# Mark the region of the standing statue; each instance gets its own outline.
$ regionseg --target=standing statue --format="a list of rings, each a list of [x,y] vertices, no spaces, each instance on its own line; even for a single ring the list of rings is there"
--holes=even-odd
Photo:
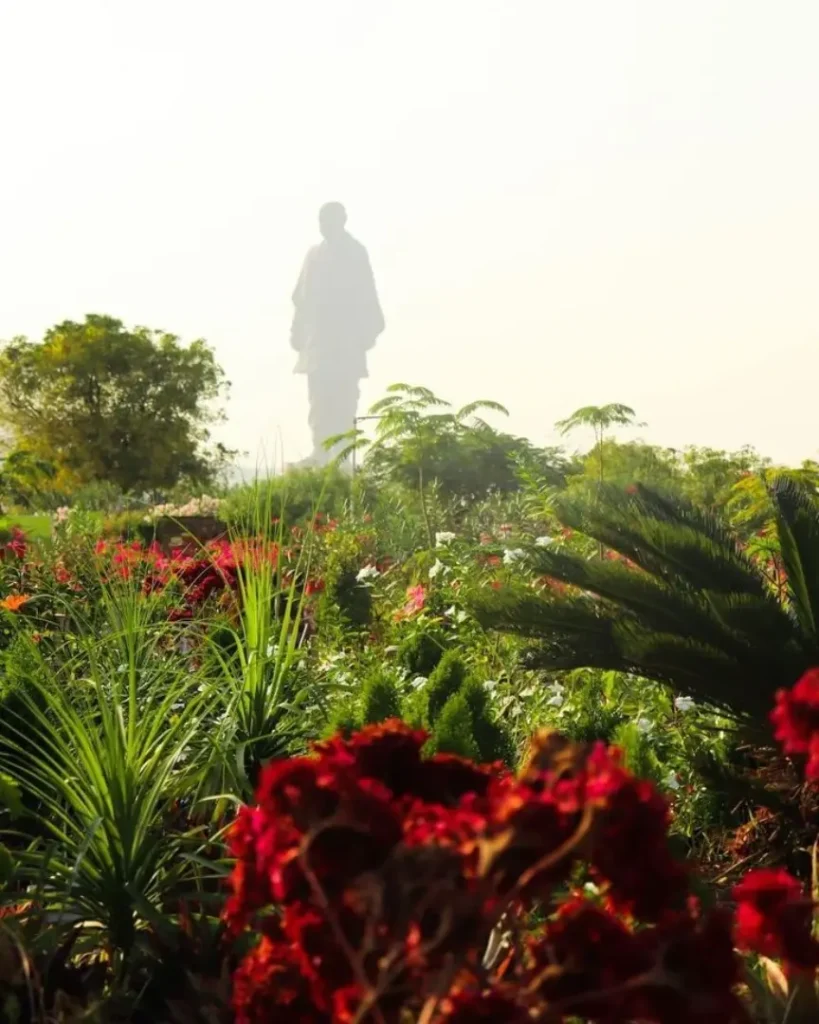
[[[330,458],[323,444],[328,438],[351,431],[354,427],[359,397],[359,381],[367,376],[366,352],[373,348],[385,325],[367,250],[346,231],[346,210],[336,202],[323,205],[318,216],[323,241],[308,252],[293,296],[294,314],[291,332],[291,345],[299,353],[295,372],[306,374],[308,379],[309,419],[313,442],[313,455],[307,462],[322,465]]]

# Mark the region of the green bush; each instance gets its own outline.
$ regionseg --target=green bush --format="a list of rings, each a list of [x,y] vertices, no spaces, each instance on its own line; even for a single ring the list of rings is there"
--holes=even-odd
[[[128,541],[139,540],[147,545],[153,539],[154,531],[154,524],[145,521],[145,510],[138,511],[123,511],[105,517],[101,524],[102,535],[108,539]]]
[[[400,718],[400,711],[399,698],[396,685],[394,680],[380,673],[376,672],[366,679],[363,687],[361,699],[361,718],[362,724],[377,724],[391,718]]]
[[[445,651],[445,641],[441,632],[436,630],[411,633],[400,645],[397,654],[399,662],[411,675],[429,677],[441,660]]]
[[[514,745],[507,730],[495,720],[490,708],[487,694],[482,684],[477,679],[470,679],[464,684],[461,693],[465,699],[471,715],[472,733],[482,761],[487,762],[502,761],[511,767],[515,761]]]
[[[428,745],[429,750],[434,753],[445,753],[454,754],[477,761],[481,760],[480,752],[473,733],[473,724],[471,711],[465,693],[456,693],[446,703],[439,716]]]
[[[661,779],[660,765],[648,739],[633,722],[627,722],[618,726],[612,738],[612,743],[623,751],[625,767],[634,774],[653,781],[659,783]]]
[[[332,588],[327,595],[331,603],[337,610],[343,623],[350,627],[365,628],[369,623],[372,616],[372,594],[370,588],[361,584],[357,579],[357,572],[348,569],[341,572]]]
[[[430,725],[434,726],[445,705],[462,687],[466,678],[466,669],[460,657],[456,651],[448,651],[441,659],[438,665],[430,675],[427,688],[428,698],[428,718]]]

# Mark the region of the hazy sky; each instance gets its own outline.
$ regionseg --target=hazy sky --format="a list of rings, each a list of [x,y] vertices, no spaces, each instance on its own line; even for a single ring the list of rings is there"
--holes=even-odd
[[[363,389],[366,405],[397,380],[428,385],[457,403],[488,396],[511,408],[510,428],[541,442],[554,438],[552,423],[583,403],[631,403],[648,426],[641,436],[666,444],[755,445],[780,460],[819,455],[819,8],[817,0],[353,0],[0,0],[0,337],[38,336],[53,322],[94,312],[211,341],[234,384],[225,439],[256,456],[262,443],[294,460],[308,453],[305,379],[294,375],[289,345],[290,295],[322,201],[338,198],[348,206],[351,231],[369,247],[388,322]]]

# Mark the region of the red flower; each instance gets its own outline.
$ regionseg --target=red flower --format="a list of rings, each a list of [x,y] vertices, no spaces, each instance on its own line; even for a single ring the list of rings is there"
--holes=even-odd
[[[819,667],[807,671],[790,691],[781,688],[776,695],[776,705],[771,714],[771,720],[775,728],[775,737],[782,745],[786,754],[807,755],[808,760],[805,769],[806,779],[819,781]]]
[[[739,965],[732,946],[729,919],[716,913],[702,919],[689,911],[672,917],[660,927],[633,932],[611,914],[576,898],[563,905],[555,922],[548,925],[545,936],[529,948],[538,969],[539,991],[555,1009],[558,1005],[566,1016],[609,1022],[654,1021],[669,1024],[726,1024],[748,1020],[734,989],[739,977]]]
[[[667,850],[668,807],[654,789],[627,773],[613,750],[578,746],[554,734],[539,735],[521,777],[448,755],[423,758],[426,735],[396,720],[313,745],[313,755],[269,763],[263,768],[254,807],[241,810],[229,833],[229,849],[236,862],[224,917],[233,935],[255,923],[266,937],[243,963],[235,979],[234,1009],[241,1024],[271,1020],[352,1021],[379,1014],[386,1020],[415,1019],[434,992],[442,1021],[490,1020],[514,1024],[548,1012],[616,1022],[639,1019],[674,1024],[725,1024],[743,1019],[732,990],[738,974],[729,928],[721,918],[700,919],[683,901],[687,879]],[[490,935],[509,904],[526,912],[537,899],[548,907],[582,861],[604,878],[610,905],[660,923],[632,929],[609,910],[574,900],[546,928],[543,939],[518,956],[506,955],[484,980],[479,966]],[[278,903],[283,925],[278,931],[262,916]]]
[[[610,1020],[625,1020],[631,994],[622,987],[630,980],[648,971],[653,961],[651,951],[614,915],[581,899],[573,899],[562,906],[556,920],[548,925],[545,936],[530,947],[530,954],[541,969],[550,964],[556,969],[543,971],[539,990],[549,1003],[565,1004],[571,1015],[594,1018],[606,1011]]]
[[[264,936],[258,945],[243,961],[234,975],[232,1000],[236,1024],[269,1024],[272,1020],[279,1024],[331,1024],[331,1015],[318,1010],[311,996],[308,981],[300,971],[296,954],[289,942],[274,939]]]
[[[24,532],[18,527],[13,527],[11,533],[11,539],[6,546],[7,550],[11,551],[19,560],[24,560],[27,550],[27,540]]]
[[[447,1001],[443,1018],[445,1024],[471,1024],[486,1020],[492,1024],[525,1024],[533,1019],[528,1012],[502,993],[491,991],[465,991],[457,994]]]
[[[189,620],[193,617],[193,613],[191,609],[182,607],[183,608],[172,608],[168,614],[168,622],[175,622]]]
[[[605,809],[601,817],[590,859],[593,866],[611,885],[610,896],[616,906],[644,919],[657,920],[667,908],[681,903],[688,889],[686,870],[670,854],[667,836],[670,823],[670,811],[666,800],[649,782],[634,777],[620,765],[618,751],[611,752],[598,743],[588,760],[587,800],[599,801]]]
[[[325,589],[325,583],[323,579],[316,579],[314,580],[308,580],[304,590],[305,596],[311,596],[323,592]]]
[[[783,959],[790,967],[798,969],[812,969],[819,965],[819,945],[811,935],[813,904],[804,895],[801,884],[783,869],[761,869],[748,873],[732,894],[737,902],[735,921],[736,942],[740,947],[770,957]]]

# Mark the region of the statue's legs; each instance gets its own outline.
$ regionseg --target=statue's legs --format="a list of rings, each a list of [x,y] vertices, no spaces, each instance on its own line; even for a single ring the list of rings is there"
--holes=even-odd
[[[309,421],[313,442],[313,452],[312,461],[322,465],[327,463],[332,456],[324,449],[324,442],[334,436],[347,433],[354,429],[359,397],[359,381],[355,376],[345,375],[342,367],[341,372],[311,372],[308,376]]]

